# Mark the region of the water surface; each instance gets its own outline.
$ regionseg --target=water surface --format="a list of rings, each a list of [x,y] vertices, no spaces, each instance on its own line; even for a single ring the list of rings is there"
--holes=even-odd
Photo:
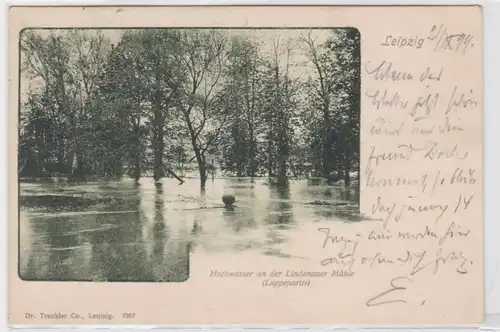
[[[181,186],[175,179],[164,179],[156,184],[151,178],[143,178],[137,183],[128,179],[112,181],[71,184],[63,180],[21,182],[20,215],[20,249],[19,272],[23,280],[182,282],[189,278],[189,254],[201,249],[209,253],[234,252],[253,249],[264,255],[274,255],[287,259],[277,248],[298,225],[305,223],[324,222],[344,222],[356,220],[358,213],[354,189],[347,190],[341,185],[328,185],[321,180],[299,180],[291,182],[288,189],[279,189],[268,185],[264,179],[233,178],[208,181],[206,191],[200,191],[198,179],[188,179]],[[225,208],[220,198],[224,194],[235,194],[236,202],[233,208]]]

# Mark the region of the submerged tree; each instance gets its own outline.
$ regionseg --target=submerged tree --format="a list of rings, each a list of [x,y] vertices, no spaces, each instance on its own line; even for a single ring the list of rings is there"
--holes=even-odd
[[[339,157],[339,163],[338,167],[343,171],[345,185],[349,187],[350,181],[350,172],[359,167],[360,121],[360,70],[361,66],[360,59],[360,35],[357,29],[350,28],[337,31],[337,38],[329,39],[326,44],[327,49],[333,54],[336,54],[336,60],[332,69],[335,75],[334,89],[337,91],[336,98],[338,121],[337,121],[339,141],[337,154]],[[359,179],[359,168],[357,175]]]
[[[109,44],[100,31],[84,31],[75,29],[64,31],[48,31],[48,37],[42,37],[33,30],[26,30],[21,34],[22,66],[22,72],[31,82],[32,89],[29,93],[32,98],[28,97],[28,103],[33,104],[33,100],[46,100],[42,107],[52,115],[60,123],[57,127],[57,134],[62,141],[64,154],[63,161],[59,158],[59,162],[66,163],[66,168],[60,165],[59,169],[64,170],[73,178],[82,178],[86,168],[91,167],[92,160],[86,156],[88,140],[87,131],[88,121],[93,115],[93,99],[95,91],[95,78],[100,67],[106,59],[109,49]],[[37,109],[27,106],[25,112]],[[27,120],[31,116],[26,114]]]
[[[359,110],[360,66],[359,33],[354,29],[334,29],[327,34],[314,30],[283,39],[278,30],[268,34],[212,29],[129,29],[119,35],[114,46],[105,38],[103,31],[75,29],[37,32],[27,29],[21,37],[23,84],[29,82],[22,99],[20,155],[27,162],[21,171],[27,175],[51,175],[61,173],[71,178],[83,178],[86,174],[102,177],[128,175],[137,180],[150,174],[158,181],[165,176],[180,178],[173,169],[183,172],[187,169],[197,168],[201,188],[205,188],[208,175],[216,161],[224,172],[241,177],[266,176],[281,188],[286,188],[291,177],[312,174],[334,180],[343,178],[346,185],[350,185],[351,173],[358,167],[359,147]]]
[[[260,117],[263,103],[261,99],[264,94],[262,84],[264,79],[263,64],[259,42],[242,36],[234,36],[231,41],[225,73],[225,87],[227,92],[225,96],[225,107],[229,109],[231,116],[227,120],[221,139],[222,147],[221,163],[224,170],[235,174],[239,177],[244,176],[255,177],[258,169],[258,142],[257,138],[262,129],[262,121]]]
[[[321,155],[322,172],[323,176],[332,180],[343,175],[346,186],[350,183],[351,164],[359,152],[359,111],[360,65],[359,34],[356,29],[337,29],[332,31],[330,36],[324,43],[318,43],[313,36],[311,31],[303,35],[301,39],[309,61],[307,65],[311,67],[316,75],[308,80],[309,99],[311,115],[307,115],[308,119],[310,135],[309,141],[312,153],[311,159],[316,169],[318,169],[318,156]]]
[[[110,155],[111,159],[124,159],[128,173],[137,181],[141,176],[141,168],[144,151],[145,134],[146,134],[144,102],[148,93],[144,87],[146,78],[141,71],[142,58],[140,58],[141,46],[141,41],[134,32],[125,34],[110,54],[109,61],[104,67],[100,75],[99,86],[99,94],[101,105],[112,113],[112,118],[122,125],[115,134],[121,146]]]
[[[207,166],[206,153],[218,143],[221,131],[228,116],[228,112],[222,100],[226,92],[221,88],[222,76],[226,58],[226,52],[225,48],[226,38],[222,32],[215,30],[187,30],[181,32],[181,43],[182,51],[176,57],[176,63],[181,66],[180,72],[184,75],[181,80],[182,88],[179,94],[180,98],[178,105],[183,118],[198,167],[201,188],[205,188],[207,177]]]
[[[181,50],[179,32],[175,30],[155,29],[132,30],[125,33],[119,43],[113,50],[109,62],[102,73],[101,92],[108,102],[116,107],[116,113],[129,120],[125,126],[128,130],[129,143],[123,143],[130,146],[128,154],[133,177],[137,180],[141,177],[141,171],[148,165],[147,154],[148,142],[150,142],[153,160],[153,175],[155,180],[162,178],[165,174],[164,158],[165,150],[165,130],[176,117],[179,102],[182,79],[180,69],[176,62],[176,58]]]
[[[278,36],[274,41],[270,52],[271,54],[266,64],[266,78],[264,82],[265,92],[264,99],[266,103],[264,107],[264,113],[263,117],[266,121],[267,132],[266,139],[267,150],[266,150],[268,177],[280,187],[285,187],[288,183],[288,178],[290,157],[294,144],[295,134],[298,128],[297,121],[297,114],[300,107],[300,96],[301,76],[293,75],[292,70],[296,64],[292,60],[296,46],[296,41],[292,39],[288,39],[283,41]]]

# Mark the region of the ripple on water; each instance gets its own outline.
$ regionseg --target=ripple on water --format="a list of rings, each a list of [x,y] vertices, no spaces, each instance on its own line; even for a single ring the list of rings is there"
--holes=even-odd
[[[173,281],[183,281],[189,276],[189,251],[218,254],[244,251],[284,259],[295,259],[287,247],[292,236],[301,231],[299,226],[319,221],[334,222],[347,221],[358,213],[356,204],[339,198],[343,195],[339,186],[329,186],[320,182],[313,185],[306,180],[292,182],[287,190],[278,190],[264,183],[264,179],[217,179],[213,182],[209,181],[205,191],[200,191],[198,179],[187,179],[182,186],[172,179],[163,179],[158,185],[149,179],[141,179],[139,184],[129,181],[109,181],[105,183],[72,184],[63,182],[33,183],[22,183],[20,203],[21,211],[20,259],[21,275],[27,279],[46,280],[72,280]],[[235,195],[236,203],[232,209],[224,208],[220,197],[227,193]]]

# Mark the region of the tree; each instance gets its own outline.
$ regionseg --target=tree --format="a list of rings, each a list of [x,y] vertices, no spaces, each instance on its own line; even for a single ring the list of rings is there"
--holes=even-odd
[[[258,169],[257,150],[257,137],[261,131],[262,123],[260,116],[262,109],[262,102],[263,90],[262,86],[263,78],[263,61],[260,51],[260,42],[247,37],[237,35],[232,38],[227,56],[227,65],[224,73],[227,92],[224,103],[231,115],[228,119],[221,138],[222,144],[222,150],[221,163],[224,170],[231,172],[239,177],[244,176],[255,177]]]
[[[313,151],[313,160],[317,166],[317,153],[320,143],[317,133],[321,133],[321,139],[323,176],[331,180],[337,178],[343,173],[345,185],[350,185],[350,174],[352,162],[359,153],[359,107],[360,65],[359,34],[356,29],[336,29],[331,31],[329,38],[323,43],[318,43],[313,35],[312,31],[302,35],[301,41],[305,47],[305,51],[316,77],[310,77],[307,83],[312,114],[317,114],[309,120],[311,137],[309,141]],[[314,108],[320,111],[320,118]]]
[[[152,136],[151,141],[154,157],[154,179],[157,180],[161,178],[165,175],[164,171],[165,167],[163,161],[165,146],[165,131],[166,121],[171,122],[177,114],[176,110],[178,105],[176,101],[180,96],[182,92],[179,82],[183,79],[182,74],[182,70],[176,62],[182,50],[181,38],[181,34],[178,30],[154,29],[141,31],[142,50],[141,74],[149,77],[145,80],[145,91],[149,92],[148,98],[152,109],[150,122],[152,130]]]
[[[298,38],[282,38],[280,31],[273,31],[274,39],[244,32],[212,29],[129,29],[122,33],[115,45],[111,45],[100,30],[67,30],[37,32],[27,29],[22,36],[22,73],[31,85],[24,89],[21,124],[20,151],[24,166],[20,167],[24,175],[48,175],[65,172],[70,178],[83,178],[84,174],[102,177],[128,175],[137,180],[151,172],[156,181],[169,174],[182,181],[171,169],[184,171],[195,160],[201,188],[205,188],[208,174],[216,159],[224,171],[239,177],[267,176],[270,181],[285,189],[291,176],[302,176],[310,172],[334,180],[343,178],[346,185],[350,184],[352,171],[359,167],[359,86],[360,66],[359,35],[355,29],[334,29],[327,35],[311,31],[304,33]]]
[[[85,154],[86,149],[81,146],[87,144],[86,128],[87,122],[92,115],[92,98],[95,91],[94,80],[100,67],[105,60],[109,50],[109,44],[100,31],[84,31],[75,29],[60,31],[49,31],[48,36],[45,38],[31,30],[25,30],[21,36],[21,49],[23,53],[23,63],[22,72],[37,88],[29,93],[36,95],[43,95],[45,100],[50,100],[46,105],[56,117],[62,121],[59,134],[64,146],[64,157],[70,178],[82,178],[84,174],[87,160]]]
[[[288,183],[288,165],[294,133],[294,125],[292,121],[295,117],[296,110],[298,103],[297,97],[300,77],[292,77],[291,72],[293,65],[291,61],[295,45],[295,41],[291,39],[282,42],[278,36],[274,41],[272,47],[271,55],[268,62],[266,72],[268,77],[264,83],[266,94],[264,98],[266,103],[264,117],[268,124],[267,143],[268,175],[271,179],[276,175],[276,182],[279,187],[285,187]]]
[[[207,168],[206,151],[218,144],[221,130],[228,116],[228,112],[221,101],[223,94],[228,92],[221,89],[222,75],[226,59],[225,47],[226,39],[222,32],[215,30],[186,30],[181,32],[181,42],[182,52],[176,56],[176,62],[181,65],[181,71],[184,75],[181,81],[182,86],[178,106],[182,114],[195,156],[199,171],[201,189],[205,187],[207,176]]]
[[[338,167],[341,169],[344,176],[344,182],[346,186],[350,186],[350,173],[352,169],[353,163],[359,159],[359,149],[360,85],[360,35],[357,29],[350,28],[336,31],[334,37],[328,39],[325,45],[329,53],[336,55],[336,60],[332,67],[333,77],[331,85],[335,92],[335,96],[337,116],[337,120],[336,124],[337,128],[338,143],[337,154],[339,157]]]
[[[314,80],[309,80],[308,85],[313,92],[317,99],[317,107],[321,110],[322,118],[322,126],[321,131],[322,135],[322,156],[323,176],[330,177],[334,164],[334,155],[332,149],[334,135],[332,131],[331,99],[333,91],[334,77],[335,73],[332,70],[332,62],[335,58],[335,54],[329,54],[322,45],[318,45],[312,33],[312,29],[309,32],[304,34],[301,39],[305,46],[307,55],[315,73],[317,78]]]
[[[99,87],[99,94],[101,98],[101,104],[111,111],[112,118],[123,125],[116,133],[121,146],[111,156],[115,159],[117,154],[121,156],[127,155],[129,174],[137,181],[141,176],[141,167],[143,162],[146,127],[144,122],[145,116],[145,102],[148,92],[145,88],[146,77],[141,70],[142,62],[140,55],[142,44],[135,31],[130,31],[122,36],[121,40],[111,52],[108,63],[104,67],[100,74]]]

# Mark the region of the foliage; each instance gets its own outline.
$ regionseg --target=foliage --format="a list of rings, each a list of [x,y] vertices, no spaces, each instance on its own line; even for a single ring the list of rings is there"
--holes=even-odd
[[[113,45],[101,30],[69,30],[25,30],[21,38],[23,87],[20,136],[20,158],[27,161],[21,173],[26,176],[52,176],[61,174],[73,179],[82,179],[87,176],[107,177],[128,175],[138,179],[142,176],[152,175],[157,179],[166,176],[183,176],[186,171],[197,170],[201,187],[205,187],[208,174],[216,169],[233,176],[266,176],[281,187],[286,186],[291,177],[310,176],[323,176],[333,180],[343,177],[348,185],[351,174],[359,165],[360,36],[355,29],[335,29],[328,32],[328,37],[318,41],[319,32],[304,30],[300,37],[281,38],[279,32],[272,38],[254,33],[212,29],[129,29],[122,33]]]

